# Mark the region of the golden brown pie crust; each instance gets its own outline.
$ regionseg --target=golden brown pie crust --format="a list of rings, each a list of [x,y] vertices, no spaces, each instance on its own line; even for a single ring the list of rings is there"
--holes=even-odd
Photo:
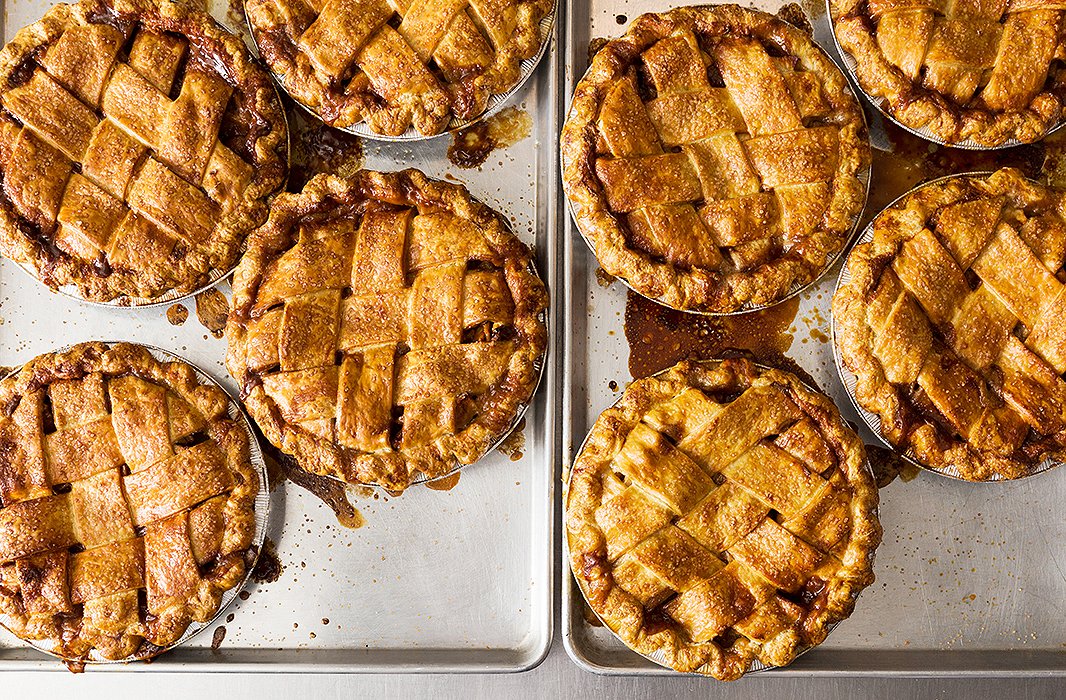
[[[815,280],[844,246],[865,201],[865,185],[857,178],[869,166],[870,156],[863,114],[840,71],[805,33],[770,15],[732,6],[680,8],[664,14],[646,14],[633,22],[626,34],[600,48],[577,88],[561,139],[565,188],[579,230],[590,240],[603,269],[648,297],[679,310],[729,312],[778,302],[798,286]]]
[[[432,478],[479,459],[510,429],[536,387],[547,338],[543,315],[548,303],[546,289],[533,271],[530,249],[512,234],[502,216],[472,198],[463,186],[430,179],[416,169],[393,173],[360,171],[347,180],[319,174],[298,194],[282,194],[274,200],[267,223],[254,234],[233,279],[233,308],[227,330],[227,368],[241,387],[246,406],[270,442],[295,458],[304,470],[354,483],[376,484],[396,491],[406,488],[419,473]]]
[[[106,659],[149,658],[180,639],[192,622],[207,622],[217,612],[224,592],[240,584],[245,576],[256,527],[254,506],[261,480],[249,460],[249,432],[227,416],[228,397],[216,387],[200,384],[192,367],[182,362],[159,362],[142,346],[93,342],[37,357],[0,384],[0,609],[13,633],[26,640],[57,640],[53,651],[66,658],[85,658],[94,651]]]
[[[953,3],[942,0],[832,0],[830,6],[836,37],[842,49],[854,58],[857,81],[868,94],[883,99],[886,112],[910,129],[924,129],[948,145],[969,140],[989,149],[1000,146],[1013,139],[1026,143],[1040,140],[1046,131],[1062,121],[1066,104],[1066,46],[1063,33],[1063,6],[1031,0],[995,0],[977,3]]]
[[[319,3],[302,0],[246,0],[246,13],[253,37],[264,60],[279,77],[287,92],[332,127],[347,128],[362,122],[374,133],[398,137],[412,126],[425,137],[444,132],[453,118],[468,122],[485,112],[490,96],[507,92],[519,82],[521,61],[534,57],[541,48],[539,22],[553,11],[555,0],[420,0],[399,4],[385,0],[327,0]]]
[[[660,374],[632,382],[616,405],[601,413],[576,459],[564,499],[566,532],[571,565],[578,584],[595,613],[634,651],[658,657],[677,671],[705,673],[726,681],[741,677],[756,660],[773,667],[788,664],[802,651],[822,642],[832,625],[850,616],[856,595],[873,581],[872,557],[882,535],[876,512],[878,497],[861,440],[844,423],[833,403],[788,373],[735,359],[718,362],[683,362]]]
[[[922,186],[886,209],[872,222],[873,239],[854,248],[847,261],[848,278],[832,299],[836,339],[844,365],[857,376],[855,395],[860,405],[880,417],[882,436],[929,468],[976,481],[1026,476],[1046,459],[1066,459],[1066,344],[1063,322],[1066,286],[1061,282],[1066,254],[1066,194],[1024,178],[1017,169],[1002,169],[989,176],[957,176]]]
[[[49,287],[76,285],[81,297],[100,302],[125,297],[151,299],[171,290],[189,292],[209,282],[212,273],[232,268],[247,233],[266,218],[266,198],[283,184],[287,168],[287,130],[284,114],[269,75],[254,62],[241,40],[220,27],[207,13],[167,0],[84,0],[77,4],[56,4],[41,20],[20,30],[0,53],[0,253],[24,265]]]

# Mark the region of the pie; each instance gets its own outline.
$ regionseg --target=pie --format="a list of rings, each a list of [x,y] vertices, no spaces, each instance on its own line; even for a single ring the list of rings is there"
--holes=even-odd
[[[873,581],[872,557],[882,535],[876,512],[878,497],[862,443],[829,400],[788,373],[737,360],[686,362],[630,385],[617,404],[599,416],[573,466],[564,503],[567,540],[573,574],[591,608],[628,647],[677,670],[707,674],[726,681],[741,677],[755,662],[780,667],[825,638],[831,626],[852,614],[856,595]]]
[[[1026,180],[1017,169],[1002,169],[989,176],[956,176],[924,185],[882,211],[872,223],[872,239],[855,247],[847,262],[847,275],[832,301],[836,336],[843,364],[858,377],[854,395],[861,406],[879,417],[884,438],[929,468],[974,481],[1026,476],[1047,461],[1066,459],[1066,337],[1066,269],[1066,193]]]
[[[20,30],[0,54],[0,253],[28,268],[51,288],[74,285],[82,297],[96,301],[155,298],[170,290],[189,292],[217,278],[233,266],[246,234],[266,218],[266,197],[283,184],[287,167],[287,130],[283,111],[268,74],[254,63],[241,40],[222,29],[208,14],[168,0],[84,0],[79,4],[57,4],[38,22]]]
[[[534,271],[530,250],[509,231],[504,217],[474,200],[463,186],[432,180],[416,170],[382,173],[362,170],[347,179],[324,175],[315,176],[299,194],[282,194],[274,200],[267,223],[250,238],[248,251],[234,274],[232,310],[228,327],[227,368],[240,387],[247,408],[269,441],[310,473],[401,491],[420,475],[433,479],[479,459],[512,428],[535,390],[546,346],[546,290]]]
[[[0,621],[24,640],[52,640],[54,653],[69,659],[122,659],[151,657],[181,638],[192,622],[208,622],[218,610],[223,593],[243,582],[255,531],[254,502],[260,486],[258,473],[249,462],[249,432],[227,416],[228,397],[216,387],[200,384],[192,367],[181,362],[157,362],[142,345],[93,343],[39,356],[0,384]]]
[[[882,109],[906,127],[925,130],[948,145],[968,141],[987,148],[1002,146],[1012,140],[1031,142],[1041,139],[1048,130],[1062,121],[1066,102],[1066,38],[1063,21],[1065,4],[1040,0],[831,0],[830,6],[836,37],[842,49],[853,57],[857,81]]]
[[[535,57],[542,45],[539,23],[554,10],[554,0],[246,0],[246,16],[260,54],[292,97],[332,127],[347,128],[362,122],[373,133],[398,137],[412,127],[425,136],[441,134],[453,120],[470,121],[485,113],[490,96],[506,92],[519,83],[521,61]]]
[[[589,240],[603,269],[645,296],[676,309],[703,312],[728,312],[773,304],[819,276],[843,248],[863,207],[870,156],[864,117],[842,74],[806,34],[771,15],[734,6],[690,7],[639,17],[622,37],[605,44],[578,85],[561,138],[565,187],[579,231]]]

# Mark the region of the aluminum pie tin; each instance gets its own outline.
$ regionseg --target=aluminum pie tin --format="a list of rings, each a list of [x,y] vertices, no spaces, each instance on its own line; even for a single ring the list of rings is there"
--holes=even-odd
[[[859,224],[865,211],[871,185],[872,157],[867,159],[866,166],[854,175],[863,185],[862,206],[858,208],[853,216],[849,229],[844,236],[841,247],[827,259],[821,271],[807,283],[793,285],[786,294],[779,299],[764,305],[758,305],[747,302],[737,310],[726,312],[706,311],[673,307],[634,288],[630,282],[622,276],[611,275],[611,277],[621,282],[627,289],[640,296],[663,307],[690,314],[711,317],[736,316],[766,310],[793,298],[814,287],[842,257],[849,248],[857,234]],[[570,197],[566,196],[567,208],[576,230],[595,258],[599,261],[594,243],[587,235],[578,221]],[[868,150],[872,150],[869,138],[869,128],[864,109],[848,79],[846,89],[858,106],[863,122],[863,142]],[[836,62],[811,38],[812,45],[831,63],[836,67]],[[560,154],[562,172],[566,171],[567,162],[564,155]]]
[[[148,657],[132,657],[114,660],[102,658],[95,649],[85,658],[69,658],[43,645],[57,640],[28,640],[18,636],[7,627],[7,615],[0,614],[0,627],[19,642],[58,659],[80,664],[101,665],[128,664],[133,662],[154,660],[168,651],[185,644],[200,633],[218,622],[248,585],[255,565],[263,548],[270,507],[270,493],[266,466],[261,447],[255,435],[250,418],[223,385],[190,361],[170,351],[151,345],[130,341],[99,341],[111,346],[121,343],[143,347],[157,360],[163,362],[181,362],[191,367],[200,383],[218,388],[227,398],[227,412],[230,418],[241,426],[248,440],[250,462],[258,474],[260,485],[254,502],[255,528],[253,539],[248,551],[255,557],[250,560],[246,559],[246,573],[239,584],[222,593],[222,599],[217,611],[208,621],[201,623],[193,621],[178,640]],[[5,379],[20,372],[24,364],[4,374]],[[56,353],[68,350],[74,346],[68,345],[49,352]]]
[[[883,117],[896,126],[915,136],[938,145],[966,150],[985,151],[996,151],[1035,143],[1049,136],[1066,125],[1066,107],[1058,122],[1046,129],[1040,138],[1030,141],[1023,141],[1013,138],[995,146],[987,146],[970,139],[954,142],[949,142],[934,134],[927,127],[914,127],[904,124],[888,111],[886,98],[871,95],[861,84],[856,74],[857,60],[840,45],[835,29],[836,22],[833,15],[832,0],[826,0],[826,15],[835,47],[843,63],[850,81],[864,97]]]
[[[560,0],[556,0],[551,11],[542,18],[538,26],[540,45],[538,52],[532,57],[521,61],[519,65],[520,76],[514,86],[504,92],[490,95],[486,110],[471,120],[463,120],[453,117],[444,130],[437,134],[426,135],[421,133],[412,125],[401,135],[385,135],[372,131],[363,120],[346,128],[327,124],[332,128],[373,141],[390,142],[409,142],[430,140],[462,130],[497,114],[521,90],[532,75],[551,44],[558,7]],[[326,123],[316,111],[293,97],[285,87],[283,76],[275,71],[268,64],[267,68],[281,87],[295,104],[305,112],[321,122]],[[242,0],[242,11],[252,44],[256,53],[261,55],[259,49],[256,29],[252,25],[246,9],[247,0]]]
[[[574,472],[571,465],[567,465],[567,470],[563,500],[563,525],[564,531],[563,542],[564,556],[586,608],[593,613],[601,625],[626,646],[627,650],[648,660],[681,676],[705,678],[713,678],[709,663],[694,671],[690,672],[677,671],[666,662],[665,653],[659,650],[649,653],[643,653],[635,650],[625,643],[588,601],[586,592],[573,568],[569,547],[569,537],[566,533],[566,519],[567,501]],[[767,664],[758,659],[753,659],[741,678],[753,674],[782,669],[787,667]],[[804,387],[813,392],[828,397],[823,391],[811,386],[790,371],[780,369],[758,362],[751,363],[763,370],[785,371],[795,377]],[[574,454],[574,461],[583,454],[595,423],[594,421],[578,449]],[[825,642],[825,638],[819,644],[807,647],[798,652],[789,666],[797,659]],[[834,631],[845,619],[827,625],[826,639]],[[719,364],[722,359],[694,360],[695,364]],[[621,395],[600,414],[617,406],[626,394],[624,390]],[[866,470],[871,479],[876,480],[868,457],[865,463]],[[658,377],[673,369],[675,365],[649,375],[649,377]],[[870,563],[873,564],[876,553],[876,547],[870,554]],[[852,601],[857,600],[862,590],[852,594]],[[873,513],[875,517],[879,517],[879,510],[875,506]],[[841,422],[847,427],[847,423],[841,415]]]
[[[902,450],[890,442],[883,434],[880,417],[860,404],[856,395],[858,378],[846,365],[841,354],[835,315],[831,315],[830,332],[834,361],[840,379],[846,390],[851,404],[867,426],[882,443],[906,462],[925,471],[972,484],[1015,481],[1040,474],[1064,463],[1047,457],[1030,471],[1017,477],[1008,478],[998,474],[983,480],[965,479],[954,465],[943,468],[935,468],[924,464],[909,450]],[[975,171],[944,176],[923,182],[896,198],[874,217],[855,242],[853,248],[872,241],[874,236],[874,222],[886,211],[895,207],[902,201],[922,188],[956,178],[985,177],[991,175],[991,171]],[[834,298],[842,286],[852,281],[849,266],[849,260],[843,265],[833,291]]]
[[[227,269],[214,269],[210,270],[207,282],[190,291],[182,291],[171,289],[158,296],[149,298],[121,295],[107,301],[99,301],[87,299],[79,294],[76,285],[70,284],[52,288],[42,282],[28,263],[13,261],[18,268],[55,294],[73,299],[85,305],[101,307],[122,308],[148,308],[168,305],[189,299],[212,289],[231,276],[245,253],[245,247],[243,243],[238,250],[233,262]],[[277,99],[282,121],[285,127],[286,139],[284,148],[285,164],[285,176],[277,188],[264,196],[264,202],[268,204],[272,196],[285,189],[288,180],[291,163],[292,132],[284,102],[275,81],[270,80]],[[245,234],[246,238],[259,226],[254,226]],[[228,32],[227,28],[219,24],[221,28]]]

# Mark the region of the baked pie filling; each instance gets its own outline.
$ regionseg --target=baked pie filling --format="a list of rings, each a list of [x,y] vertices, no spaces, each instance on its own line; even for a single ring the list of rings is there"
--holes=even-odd
[[[312,109],[327,125],[344,128],[363,122],[375,133],[400,136],[412,126],[423,135],[440,134],[453,119],[471,120],[485,112],[490,95],[507,92],[519,82],[521,61],[534,57],[541,47],[539,22],[553,10],[555,0],[248,0],[245,11],[260,53],[294,99]]]
[[[858,179],[870,163],[864,117],[842,74],[806,34],[770,15],[729,5],[711,8],[687,8],[639,17],[623,37],[608,42],[595,56],[587,74],[578,84],[562,137],[564,183],[579,230],[591,241],[602,268],[649,298],[680,310],[726,312],[772,304],[820,275],[844,245],[865,202],[865,185]]]
[[[235,273],[227,366],[240,385],[246,405],[268,439],[307,471],[357,483],[370,483],[401,491],[420,473],[432,479],[478,459],[511,428],[536,387],[546,342],[546,291],[533,270],[530,250],[510,233],[501,215],[473,200],[465,189],[410,170],[396,173],[361,171],[348,180],[318,175],[298,194],[284,194],[275,199],[268,222],[250,238],[248,251]]]
[[[247,233],[266,218],[266,197],[283,184],[287,166],[285,118],[268,74],[254,63],[240,39],[220,28],[209,15],[166,0],[84,0],[76,5],[57,4],[40,21],[19,31],[0,56],[0,253],[32,268],[36,276],[52,288],[75,284],[83,297],[101,302],[124,296],[152,299],[169,290],[190,291],[208,282],[212,271],[227,271],[234,263]]]
[[[760,367],[743,359],[717,362],[684,362],[663,373],[633,382],[616,405],[600,414],[574,464],[565,500],[567,537],[572,570],[592,610],[631,648],[681,671],[706,673],[724,680],[739,678],[756,660],[775,667],[790,663],[801,651],[821,643],[832,625],[852,614],[855,596],[873,581],[871,560],[882,533],[875,513],[878,498],[861,441],[844,423],[833,403],[786,372]]]
[[[948,144],[971,140],[986,147],[1000,146],[1012,139],[1028,143],[1040,139],[1048,129],[1062,121],[1066,98],[1066,44],[1063,33],[1064,5],[1036,0],[983,0],[968,2],[941,0],[832,0],[831,7],[835,33],[841,47],[855,59],[857,80],[866,92],[884,100],[884,107],[896,120],[913,129],[925,129]]]
[[[844,363],[857,377],[855,395],[862,406],[880,417],[882,435],[926,466],[974,481],[1026,476],[1048,459],[1061,460],[1066,456],[1066,318],[1066,194],[1027,180],[1016,169],[1003,169],[987,177],[959,176],[922,186],[879,214],[872,224],[873,239],[855,247],[846,264],[851,279],[840,287],[832,302],[836,336]]]
[[[54,652],[66,658],[85,658],[94,652],[108,659],[147,658],[180,639],[192,622],[208,622],[219,608],[223,592],[243,582],[255,531],[254,503],[261,483],[249,460],[249,433],[227,415],[228,398],[218,388],[199,384],[192,368],[181,362],[159,363],[142,346],[86,343],[58,353],[42,355],[0,383],[0,615],[15,634],[27,640],[55,640]]]

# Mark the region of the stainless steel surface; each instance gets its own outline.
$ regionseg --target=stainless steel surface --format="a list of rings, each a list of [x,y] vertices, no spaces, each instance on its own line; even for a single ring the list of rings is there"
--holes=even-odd
[[[759,677],[866,675],[968,676],[973,675],[1066,676],[1066,527],[1066,520],[1059,515],[1066,492],[1066,470],[1058,469],[1027,479],[990,486],[954,481],[924,472],[909,484],[897,481],[881,491],[880,517],[886,533],[875,563],[876,582],[862,593],[853,616],[842,622],[826,642],[786,668],[767,672]],[[628,380],[628,348],[622,328],[626,294],[623,285],[599,286],[595,261],[567,220],[563,276],[572,282],[564,291],[566,373],[563,393],[562,462],[566,466],[597,415],[614,401]],[[869,444],[877,441],[856,413],[839,378],[828,341],[831,296],[839,270],[839,261],[817,286],[801,295],[789,354],[835,402]],[[674,675],[627,649],[606,630],[586,622],[581,596],[564,560],[562,564],[561,609],[563,644],[573,660],[585,670],[606,674]],[[566,91],[586,68],[588,39],[616,35],[641,12],[666,10],[674,4],[665,0],[595,0],[574,5],[567,30]],[[814,21],[816,41],[827,47],[829,27],[821,0],[803,4]],[[779,5],[770,0],[756,4],[764,9]]]
[[[243,427],[249,441],[249,459],[259,478],[259,490],[254,501],[255,530],[250,551],[258,553],[262,551],[270,510],[270,499],[267,470],[261,447],[252,428],[252,422],[239,403],[219,382],[196,366],[175,353],[150,345],[144,345],[156,360],[163,362],[183,361],[193,368],[201,384],[213,385],[225,392],[228,400],[227,415]],[[175,642],[164,649],[171,650],[189,642],[193,637],[216,624],[226,614],[241,592],[247,586],[255,566],[249,568],[240,584],[224,592],[217,612],[205,623],[192,622],[184,634]],[[52,651],[58,639],[25,641],[46,654],[63,658]],[[22,644],[6,625],[11,619],[0,613],[0,627],[13,645]],[[105,659],[94,652],[84,662],[90,664],[118,664],[124,662]],[[52,350],[56,353],[70,348],[66,346]],[[21,367],[5,376],[19,372]],[[110,344],[122,341],[104,341]]]
[[[549,353],[543,385],[526,415],[524,455],[517,462],[496,451],[463,471],[458,485],[448,493],[415,486],[398,498],[355,490],[354,501],[367,522],[361,530],[341,528],[331,510],[305,491],[288,482],[273,492],[267,539],[275,544],[282,569],[278,582],[251,584],[249,599],[237,601],[220,648],[211,650],[211,635],[201,635],[151,664],[110,665],[89,671],[201,672],[205,671],[286,672],[473,672],[513,671],[531,667],[543,660],[552,639],[553,507],[555,490],[557,353]],[[477,198],[509,216],[515,234],[535,247],[539,268],[550,290],[556,290],[556,182],[557,62],[550,55],[513,103],[533,115],[532,135],[508,148],[494,152],[479,170],[459,170],[446,160],[449,137],[416,144],[365,143],[367,168],[417,167],[432,176],[462,181]],[[96,337],[119,337],[163,347],[190,359],[234,393],[235,388],[222,363],[226,344],[199,324],[191,303],[183,326],[169,324],[165,308],[129,309],[90,306],[46,291],[6,261],[0,265],[0,363],[17,364],[58,345]],[[61,664],[40,653],[6,639],[0,642],[0,670],[65,670]],[[6,37],[43,14],[49,3],[7,1],[4,16]],[[217,0],[212,14],[231,27],[225,1]]]
[[[539,49],[536,55],[521,62],[519,67],[520,75],[518,82],[507,92],[490,95],[485,112],[470,120],[452,119],[442,134],[426,136],[421,133],[412,125],[402,134],[394,136],[376,133],[363,122],[356,123],[350,127],[335,127],[340,130],[369,140],[387,142],[414,142],[437,138],[444,134],[450,134],[482,121],[498,113],[511,102],[512,98],[521,92],[554,42],[556,20],[559,13],[559,4],[560,0],[556,0],[551,12],[543,18],[539,24],[538,29],[541,40]],[[256,54],[259,55],[258,44],[251,23],[246,21],[247,36]],[[294,103],[314,119],[320,119],[315,111],[310,107],[294,99]],[[284,90],[284,84],[279,75],[271,70],[279,86]],[[242,6],[246,6],[247,0],[242,0]]]

